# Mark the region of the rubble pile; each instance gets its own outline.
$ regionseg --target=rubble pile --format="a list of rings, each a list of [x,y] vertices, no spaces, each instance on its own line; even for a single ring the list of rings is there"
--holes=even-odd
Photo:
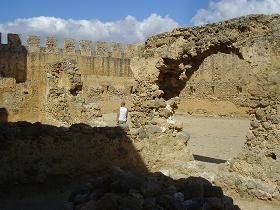
[[[75,209],[76,210],[122,210],[126,209],[135,210],[185,210],[194,209],[217,210],[239,210],[240,208],[233,204],[233,200],[231,198],[224,195],[222,189],[213,185],[205,179],[198,177],[190,177],[186,179],[174,180],[160,173],[148,173],[137,174],[123,171],[119,168],[115,167],[112,170],[102,176],[95,177],[87,185],[76,190],[69,196],[69,200],[65,204],[65,210]]]
[[[104,124],[101,118],[102,117],[101,110],[99,106],[96,102],[86,103],[84,97],[82,93],[83,88],[83,84],[81,79],[81,75],[74,61],[68,60],[63,60],[63,61],[48,65],[46,68],[47,74],[47,87],[46,102],[45,106],[46,110],[46,117],[52,122],[62,125],[70,125],[76,123],[82,122],[86,122],[93,126],[99,126]]]

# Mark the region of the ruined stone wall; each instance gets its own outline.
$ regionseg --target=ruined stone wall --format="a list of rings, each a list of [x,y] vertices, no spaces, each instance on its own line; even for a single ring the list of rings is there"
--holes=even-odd
[[[133,104],[130,113],[132,125],[127,135],[133,140],[136,152],[141,154],[141,158],[149,170],[158,171],[165,168],[187,174],[189,169],[186,163],[193,159],[186,146],[190,137],[183,130],[182,124],[176,120],[175,115],[181,96],[189,91],[201,97],[212,97],[216,100],[221,99],[235,100],[243,106],[250,108],[251,127],[244,147],[241,153],[227,164],[226,164],[214,181],[219,185],[224,185],[224,188],[260,198],[280,200],[279,191],[279,154],[279,93],[280,45],[279,41],[280,33],[280,18],[278,14],[269,16],[249,16],[200,27],[175,29],[173,32],[161,34],[148,39],[143,46],[141,54],[132,58],[131,66],[133,74],[137,82],[135,88],[129,90],[132,95]],[[50,72],[45,65],[28,69],[26,78],[31,78],[31,83],[26,82],[16,84],[16,79],[1,78],[1,82],[5,85],[6,89],[14,94],[5,97],[19,98],[15,101],[27,104],[27,100],[21,100],[21,96],[15,97],[21,91],[25,92],[25,86],[34,84],[45,89],[33,89],[34,97],[39,99],[35,106],[40,108],[40,102],[46,100],[53,90],[58,90],[62,87],[61,98],[59,92],[53,92],[60,96],[54,98],[66,103],[82,94],[83,102],[92,98],[80,91],[69,98],[65,94],[71,92],[73,83],[69,80],[70,76],[77,79],[78,83],[83,80],[87,67],[81,67],[80,60],[74,58],[73,47],[65,48],[65,58],[68,64],[61,70],[56,71],[56,65],[61,65],[61,61],[57,62],[61,53],[57,48],[56,42],[49,41],[42,57],[49,56]],[[22,173],[27,175],[31,170],[24,171],[35,161],[41,161],[34,159],[32,151],[30,160],[18,173],[9,167],[18,164],[18,157],[22,157],[25,150],[19,151],[12,145],[8,145],[10,149],[8,152],[16,155],[10,159],[2,158],[3,164],[2,177],[7,176],[8,168],[18,179]],[[26,138],[20,139],[26,131],[24,127],[20,129],[14,128],[19,135],[8,137],[19,142],[24,142]],[[48,168],[44,171],[53,170],[48,164],[48,154],[41,159]],[[36,72],[40,67],[51,74],[47,77]],[[49,113],[68,110],[53,106]],[[68,138],[70,134],[68,128],[63,128],[61,132]],[[13,105],[10,101],[0,97],[4,104]],[[110,97],[110,86],[106,85],[105,89]],[[72,67],[71,58],[76,62],[78,67]],[[27,149],[32,145],[34,141],[27,141]],[[37,84],[34,78],[37,78],[39,83],[43,81],[43,85]],[[50,138],[51,145],[58,143]],[[47,152],[49,147],[47,143],[44,147]],[[34,50],[34,60],[38,55]],[[8,139],[6,135],[2,135],[2,139]],[[49,94],[41,94],[47,90]],[[51,97],[49,105],[54,101]],[[91,132],[86,128],[84,132]],[[37,135],[33,133],[30,138]],[[48,54],[48,48],[52,53]],[[62,80],[63,86],[59,86]],[[66,151],[65,156],[70,155]],[[7,130],[4,126],[3,132]],[[75,147],[76,143],[70,146]],[[90,79],[87,84],[91,84]],[[60,149],[64,149],[63,144]]]
[[[133,84],[133,79],[130,67],[130,59],[137,51],[136,45],[125,45],[117,43],[96,42],[94,51],[92,42],[87,40],[83,40],[79,42],[79,50],[77,50],[75,40],[71,39],[63,39],[62,48],[57,47],[59,44],[57,39],[52,37],[47,37],[44,48],[40,46],[40,37],[36,36],[27,36],[26,45],[22,44],[22,36],[17,34],[8,34],[8,44],[0,44],[0,77],[1,83],[5,83],[13,82],[12,87],[7,87],[3,85],[0,92],[0,106],[7,108],[10,114],[10,120],[15,121],[22,120],[47,122],[49,118],[45,109],[46,98],[49,90],[49,83],[48,72],[49,66],[57,63],[66,61],[75,64],[80,75],[81,83],[86,84],[82,90],[83,97],[89,101],[107,101],[109,104],[112,98],[118,98],[117,106],[121,100],[129,97]],[[66,80],[64,81],[65,74],[61,73],[60,87],[68,85]],[[80,104],[73,101],[73,104]]]
[[[256,69],[259,69],[259,73],[254,76],[254,82],[250,83],[247,88],[248,94],[247,103],[250,108],[250,129],[246,136],[246,142],[242,150],[236,157],[229,161],[227,165],[222,168],[223,173],[219,173],[216,179],[216,183],[231,191],[241,194],[246,194],[264,200],[280,200],[280,163],[279,159],[280,151],[280,78],[280,43],[279,38],[280,30],[279,23],[272,35],[263,36],[256,38],[246,45],[246,52],[250,51],[245,57],[251,56],[254,61]]]
[[[246,86],[247,80],[245,79],[249,76],[250,70],[250,65],[245,61],[237,55],[233,53],[229,54],[223,53],[217,53],[209,56],[202,62],[198,69],[193,74],[188,81],[185,88],[181,92],[180,96],[189,98],[192,96],[198,98],[207,98],[228,99],[237,97],[243,95],[246,91]]]
[[[43,182],[48,178],[54,178],[64,177],[65,179],[92,174],[111,168],[113,166],[119,166],[128,169],[137,169],[140,171],[145,171],[146,167],[142,161],[141,157],[136,151],[131,139],[119,128],[95,128],[85,124],[75,124],[68,128],[42,124],[40,123],[16,122],[14,123],[0,124],[0,149],[1,153],[0,158],[0,176],[1,178],[0,185],[7,185],[17,183],[39,183]]]
[[[9,43],[5,44],[1,44],[1,41],[0,44],[0,76],[3,77],[10,77],[15,78],[17,82],[22,82],[26,81],[27,77],[27,50],[25,46],[22,46],[21,40],[21,36],[17,34],[9,34],[7,38]],[[1,34],[0,32],[0,36],[1,38]]]
[[[84,122],[92,126],[97,126],[101,121],[100,117],[102,116],[100,110],[99,104],[95,100],[90,103],[86,102],[84,97],[82,93],[83,87],[83,83],[81,79],[81,74],[75,63],[71,63],[74,61],[65,60],[62,62],[57,62],[53,64],[49,64],[46,68],[47,77],[45,97],[44,105],[45,109],[45,117],[48,123],[52,124],[61,125],[70,125],[75,123]]]
[[[131,94],[135,88],[135,84],[136,84],[135,80],[132,78],[125,78],[107,77],[99,77],[97,78],[93,76],[90,76],[84,79],[84,86],[85,86],[83,90],[85,95],[87,96],[87,100],[90,101],[98,99],[101,100],[119,100],[124,99],[130,97]]]
[[[35,90],[45,91],[46,79],[45,70],[47,65],[59,61],[69,59],[76,63],[79,69],[84,85],[83,95],[90,101],[97,100],[102,101],[104,112],[112,112],[114,108],[118,106],[120,100],[126,100],[131,101],[130,95],[135,84],[130,66],[130,59],[139,53],[142,47],[134,45],[123,45],[119,43],[96,42],[94,51],[92,42],[87,40],[83,40],[79,42],[79,50],[76,49],[77,43],[72,39],[64,39],[60,50],[58,40],[52,37],[48,37],[44,47],[39,46],[41,42],[40,37],[34,36],[28,36],[26,40],[26,47],[22,43],[22,36],[17,34],[8,34],[8,44],[0,44],[0,72],[3,77],[10,77],[15,78],[17,83],[27,81],[32,81],[38,84]],[[181,101],[178,112],[186,114],[212,115],[246,117],[248,116],[248,107],[243,103],[246,92],[246,79],[249,67],[238,55],[227,49],[222,50],[222,51],[207,57],[187,82],[180,94]],[[37,111],[42,109],[42,99],[41,97],[32,99],[38,106]],[[19,119],[13,110],[11,114],[11,119]],[[31,117],[26,118],[30,121],[37,121]],[[25,108],[22,106],[20,113],[24,112]],[[238,73],[243,71],[242,75]],[[42,115],[37,113],[36,116]]]
[[[63,39],[62,48],[57,47],[59,44],[57,39],[53,37],[47,37],[44,48],[40,46],[40,37],[36,36],[27,36],[26,41],[26,47],[22,43],[22,36],[18,34],[8,34],[7,38],[8,42],[7,44],[0,44],[0,72],[2,77],[14,77],[19,83],[28,80],[36,80],[41,79],[43,70],[45,65],[56,61],[70,58],[74,60],[78,63],[78,67],[83,70],[82,74],[86,76],[89,75],[105,75],[103,76],[131,77],[132,75],[129,64],[130,64],[130,58],[135,54],[137,50],[135,45],[126,45],[118,43],[96,42],[94,51],[93,46],[93,42],[86,40],[79,41],[79,49],[76,49],[76,42],[72,39]]]
[[[174,112],[179,101],[180,94],[188,89],[188,85],[203,85],[199,92],[199,96],[214,94],[218,97],[227,97],[232,98],[238,94],[242,88],[242,98],[237,98],[243,106],[250,107],[251,128],[247,137],[246,143],[241,152],[237,157],[229,161],[229,165],[220,170],[216,180],[217,184],[240,193],[263,199],[279,200],[279,173],[280,169],[279,150],[280,139],[279,132],[279,105],[280,79],[279,75],[280,67],[280,45],[279,41],[280,33],[280,19],[279,15],[266,16],[262,15],[253,15],[231,20],[194,28],[178,28],[172,32],[160,34],[150,38],[146,41],[141,55],[133,58],[131,67],[138,83],[138,89],[135,94],[134,111],[132,115],[134,125],[148,133],[152,126],[163,128],[160,132],[173,136],[182,135],[173,128],[176,123]],[[228,64],[228,71],[215,71],[221,68],[209,68],[204,66],[223,56],[225,54],[237,62]],[[155,101],[161,101],[163,110]],[[210,85],[215,88],[207,90]],[[149,105],[144,107],[142,101]],[[143,132],[137,132],[139,136]],[[227,69],[226,64],[223,68]]]
[[[231,52],[224,52],[223,51],[213,54],[204,59],[204,60],[199,67],[191,76],[187,82],[185,87],[180,94],[181,101],[178,111],[196,115],[242,117],[248,117],[248,113],[249,107],[243,103],[248,94],[247,90],[248,80],[251,68],[248,62],[244,61],[241,56]]]
[[[156,139],[152,139],[149,141],[137,141],[128,133],[119,127],[92,127],[84,123],[73,124],[69,127],[61,127],[38,123],[18,122],[12,123],[0,123],[0,186],[18,183],[38,183],[43,182],[48,178],[61,178],[65,179],[87,175],[91,176],[95,173],[110,169],[112,166],[116,166],[135,171],[141,172],[165,170],[172,168],[177,164],[184,164],[189,157],[189,153],[186,150],[186,143],[182,140],[172,141],[168,138]]]
[[[9,120],[12,121],[28,120],[33,121],[44,121],[44,117],[43,113],[44,111],[43,106],[42,93],[43,91],[39,81],[29,81],[21,83],[16,83],[16,80],[13,78],[0,78],[0,106],[8,110],[9,116]]]

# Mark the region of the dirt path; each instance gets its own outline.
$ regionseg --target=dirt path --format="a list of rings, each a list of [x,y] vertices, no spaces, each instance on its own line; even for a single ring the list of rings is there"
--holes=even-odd
[[[193,117],[186,116],[182,115],[176,115],[176,119],[182,122],[184,126],[184,130],[190,134],[191,138],[189,142],[189,147],[192,153],[198,157],[198,159],[208,159],[210,163],[215,161],[219,163],[224,162],[238,154],[244,144],[245,140],[245,136],[249,126],[249,120],[245,119],[219,118]],[[116,126],[116,113],[108,113],[103,115],[103,117],[108,126]]]
[[[225,160],[227,160],[236,155],[241,149],[244,144],[245,140],[245,136],[249,126],[249,120],[245,119],[214,118],[196,117],[191,117],[177,116],[176,118],[184,123],[184,130],[191,134],[191,138],[189,144],[190,149],[194,154]]]
[[[183,122],[184,130],[190,134],[191,138],[188,145],[190,150],[194,155],[195,159],[203,163],[208,170],[212,171],[216,171],[218,167],[218,164],[224,163],[231,158],[237,155],[244,145],[246,132],[248,131],[249,124],[249,120],[245,119],[219,118],[194,117],[190,117],[179,115],[175,118]]]
[[[217,171],[219,165],[233,157],[241,150],[245,142],[245,136],[249,126],[249,120],[245,119],[214,118],[196,117],[188,117],[180,115],[176,116],[176,118],[184,123],[184,130],[191,134],[191,138],[189,142],[189,147],[191,151],[194,155],[195,159],[201,162],[205,166],[206,170],[214,172]],[[240,209],[249,210],[280,210],[280,206],[268,202],[256,200],[247,200],[237,197],[234,198],[234,203],[238,205]]]
[[[234,203],[239,206],[240,209],[243,210],[280,210],[280,206],[275,204],[273,204],[269,202],[257,200],[247,200],[240,198],[234,198],[233,196]]]

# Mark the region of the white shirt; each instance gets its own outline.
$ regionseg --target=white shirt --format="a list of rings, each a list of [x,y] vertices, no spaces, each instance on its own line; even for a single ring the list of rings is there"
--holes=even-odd
[[[126,118],[127,112],[127,108],[125,107],[120,107],[119,116],[119,121],[127,121],[127,116]]]

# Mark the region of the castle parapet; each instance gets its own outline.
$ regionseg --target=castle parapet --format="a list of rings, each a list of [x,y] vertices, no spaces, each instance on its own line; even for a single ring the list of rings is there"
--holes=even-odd
[[[42,40],[44,39],[37,36],[27,36],[25,45],[22,40],[25,40],[20,34],[8,34],[7,38],[8,42],[4,44],[0,43],[0,76],[15,78],[17,83],[24,82],[27,80],[35,80],[43,77],[44,67],[46,64],[54,62],[55,60],[70,59],[77,63],[82,70],[82,74],[85,76],[90,75],[109,76],[116,77],[132,77],[133,75],[130,66],[130,58],[137,54],[137,46],[131,45],[127,45],[115,42],[111,43],[107,42],[95,42],[95,51],[93,42],[88,40],[83,40],[79,41],[79,49],[76,48],[77,44],[75,40],[70,38],[65,38],[62,43],[59,43],[58,39],[54,37],[47,37],[44,46],[42,46]]]
[[[59,49],[58,51],[58,42],[56,38],[54,37],[47,37],[46,42],[45,52],[48,53],[58,53]]]
[[[80,42],[79,40],[79,45],[80,51],[82,56],[91,56],[92,54],[92,41],[88,40],[81,40]]]
[[[40,52],[40,37],[38,36],[27,36],[27,47],[28,51],[33,53],[34,52]]]
[[[62,44],[62,48],[59,48],[60,44],[58,43],[58,39],[54,37],[46,37],[45,45],[43,48],[41,45],[43,40],[40,36],[28,35],[26,38],[26,47],[22,43],[22,34],[13,34],[11,33],[7,35],[7,44],[1,43],[1,32],[0,35],[0,45],[5,47],[6,50],[17,51],[21,51],[26,49],[28,53],[40,53],[55,54],[76,55],[91,57],[91,56],[96,57],[103,57],[120,58],[118,59],[126,58],[130,58],[136,55],[138,50],[137,45],[129,44],[125,44],[114,42],[111,43],[107,42],[103,42],[99,41],[95,42],[95,49],[93,49],[93,42],[89,40],[79,40],[79,50],[76,50],[76,41],[71,38],[64,38]]]
[[[75,54],[75,44],[77,42],[73,39],[71,39],[67,38],[63,40],[63,48],[62,46],[63,53],[68,54]]]
[[[124,52],[124,56],[128,58],[130,58],[136,55],[137,53],[137,46],[132,44],[128,44],[126,47],[126,48]]]
[[[108,57],[109,55],[108,50],[108,46],[109,46],[107,42],[102,42],[98,41],[97,43],[96,41],[96,55],[99,56],[104,57]]]
[[[122,44],[120,43],[113,42],[112,45],[112,57],[119,58],[123,57],[122,56],[122,54],[121,50]]]
[[[21,39],[22,35],[20,34],[13,34],[9,33],[7,36],[8,40],[8,45],[10,49],[20,49],[22,47],[22,43]]]

